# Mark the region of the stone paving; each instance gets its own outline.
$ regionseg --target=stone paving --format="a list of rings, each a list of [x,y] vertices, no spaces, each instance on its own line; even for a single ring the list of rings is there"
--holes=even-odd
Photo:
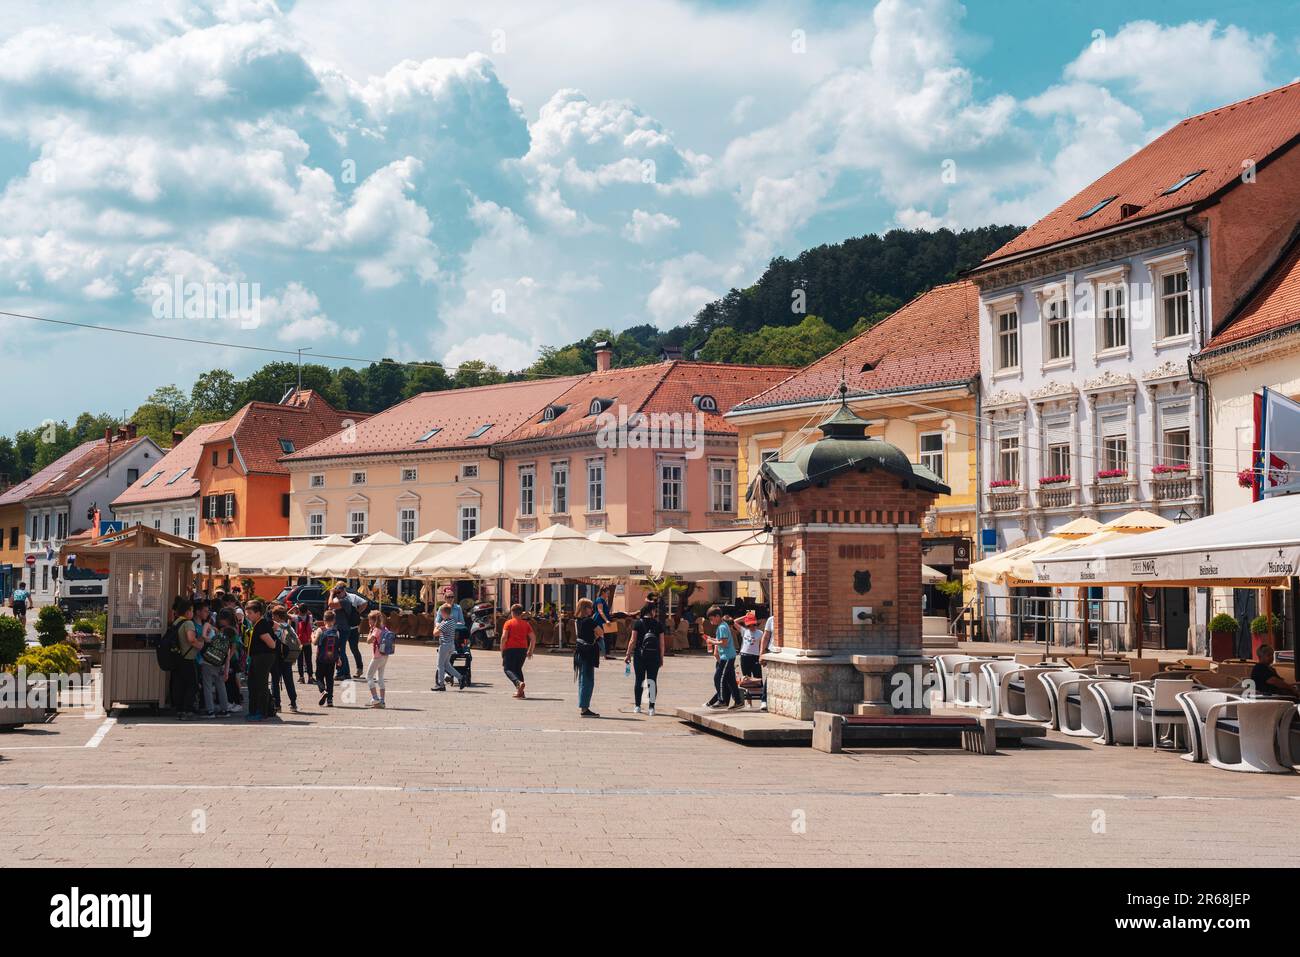
[[[473,689],[432,694],[433,649],[402,644],[388,669],[390,707],[371,711],[361,682],[336,687],[337,708],[326,709],[301,685],[303,713],[256,725],[236,719],[182,723],[145,713],[87,716],[66,710],[51,724],[0,735],[0,862],[25,865],[175,866],[352,865],[976,865],[1296,865],[1300,854],[1288,835],[1300,808],[1300,777],[1232,774],[1145,749],[1106,748],[1056,735],[1021,750],[984,757],[957,751],[880,750],[828,755],[806,749],[746,747],[688,727],[669,715],[676,706],[702,703],[711,693],[712,660],[693,656],[670,657],[661,674],[660,717],[631,714],[631,684],[620,660],[602,662],[593,704],[601,719],[580,719],[569,658],[542,654],[528,663],[529,700],[513,700],[495,653],[476,652]],[[342,686],[355,689],[356,704],[343,704]]]

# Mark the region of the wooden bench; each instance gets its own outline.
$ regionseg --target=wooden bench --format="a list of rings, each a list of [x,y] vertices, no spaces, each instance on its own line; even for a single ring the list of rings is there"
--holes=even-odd
[[[876,716],[842,715],[825,712],[815,712],[812,747],[828,753],[838,753],[843,750],[846,738],[853,744],[864,746],[887,744],[921,744],[944,747],[960,746],[964,750],[980,754],[996,754],[999,735],[1009,742],[1019,743],[1024,737],[1044,737],[1047,731],[1040,725],[984,715],[974,716],[946,715],[888,715]]]

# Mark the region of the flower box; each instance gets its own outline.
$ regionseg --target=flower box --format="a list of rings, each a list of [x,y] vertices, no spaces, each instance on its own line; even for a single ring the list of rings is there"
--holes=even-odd
[[[1039,486],[1049,486],[1069,483],[1071,480],[1071,475],[1054,475],[1041,478],[1039,481]]]
[[[1107,470],[1102,470],[1097,473],[1098,480],[1111,480],[1127,477],[1127,471],[1123,469],[1109,469]]]
[[[1017,486],[1016,482],[1012,480],[993,480],[988,483],[988,487],[991,489],[1002,489],[1013,488]]]
[[[1237,477],[1239,487],[1250,489],[1254,489],[1256,478],[1256,474],[1254,468],[1247,468],[1238,472]]]
[[[1155,465],[1152,470],[1153,475],[1157,476],[1174,475],[1179,476],[1186,475],[1189,471],[1189,465],[1185,464],[1163,465]]]

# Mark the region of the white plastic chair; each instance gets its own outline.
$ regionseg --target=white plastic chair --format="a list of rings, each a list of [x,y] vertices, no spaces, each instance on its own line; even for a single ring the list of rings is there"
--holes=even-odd
[[[1131,676],[1132,671],[1131,667],[1127,662],[1105,661],[1101,661],[1094,666],[1093,672],[1096,676],[1114,678]]]
[[[1051,700],[1055,685],[1050,690],[1041,680],[1044,675],[1058,673],[1060,669],[1044,667],[1029,667],[1017,672],[1013,672],[1003,675],[998,698],[999,708],[998,715],[1019,720],[1037,722],[1049,726],[1054,726],[1054,713],[1055,703]]]
[[[1134,724],[1133,739],[1138,739],[1137,724],[1142,723],[1151,724],[1151,740],[1153,751],[1158,748],[1159,728],[1163,726],[1178,727],[1187,727],[1187,718],[1176,696],[1193,690],[1194,682],[1190,679],[1181,680],[1161,679],[1157,678],[1149,682],[1133,682],[1134,705],[1132,719]]]
[[[1289,739],[1291,722],[1295,712],[1295,702],[1281,699],[1242,700],[1211,705],[1207,710],[1205,742],[1208,762],[1213,766],[1226,770],[1259,773],[1286,773],[1292,771]],[[1236,715],[1235,721],[1226,714],[1233,709]]]
[[[1206,713],[1212,705],[1234,703],[1243,699],[1241,695],[1230,690],[1197,688],[1193,690],[1180,692],[1176,697],[1187,718],[1188,736],[1188,752],[1180,756],[1185,760],[1196,763],[1206,761]]]
[[[1103,733],[1095,739],[1097,743],[1109,745],[1118,744],[1147,744],[1138,734],[1144,731],[1149,733],[1151,725],[1136,725],[1132,718],[1132,713],[1135,707],[1135,687],[1132,682],[1112,679],[1101,679],[1089,685],[1087,689],[1096,699],[1101,708],[1103,721]]]
[[[964,661],[977,660],[976,656],[954,653],[947,653],[934,656],[934,662],[937,685],[938,700],[944,702],[952,702],[956,700],[955,691],[955,669],[958,664]]]
[[[981,707],[985,704],[980,698],[980,667],[990,659],[973,657],[968,660],[956,663],[953,674],[953,704],[960,707]]]
[[[1013,661],[998,660],[982,663],[980,670],[982,676],[979,687],[980,701],[986,704],[986,714],[999,715],[1010,693],[1009,685],[1011,681],[1028,669],[1024,666]]]
[[[1038,682],[1043,686],[1050,712],[1049,727],[1056,729],[1060,729],[1060,703],[1059,688],[1062,683],[1084,677],[1083,673],[1074,669],[1064,668],[1044,671],[1037,676]]]
[[[1107,680],[1089,675],[1062,680],[1057,684],[1058,728],[1065,735],[1100,739],[1105,734],[1106,722],[1101,701],[1087,690],[1094,684]]]

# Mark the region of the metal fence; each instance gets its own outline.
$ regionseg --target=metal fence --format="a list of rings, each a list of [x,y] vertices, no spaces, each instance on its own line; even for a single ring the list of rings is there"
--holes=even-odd
[[[1080,600],[1073,598],[1011,595],[1013,596],[984,596],[980,617],[984,639],[989,641],[1044,644],[1056,647],[1082,647],[1085,623]],[[1106,651],[1118,651],[1126,648],[1129,619],[1128,601],[1121,599],[1089,599],[1087,622],[1089,648]]]

